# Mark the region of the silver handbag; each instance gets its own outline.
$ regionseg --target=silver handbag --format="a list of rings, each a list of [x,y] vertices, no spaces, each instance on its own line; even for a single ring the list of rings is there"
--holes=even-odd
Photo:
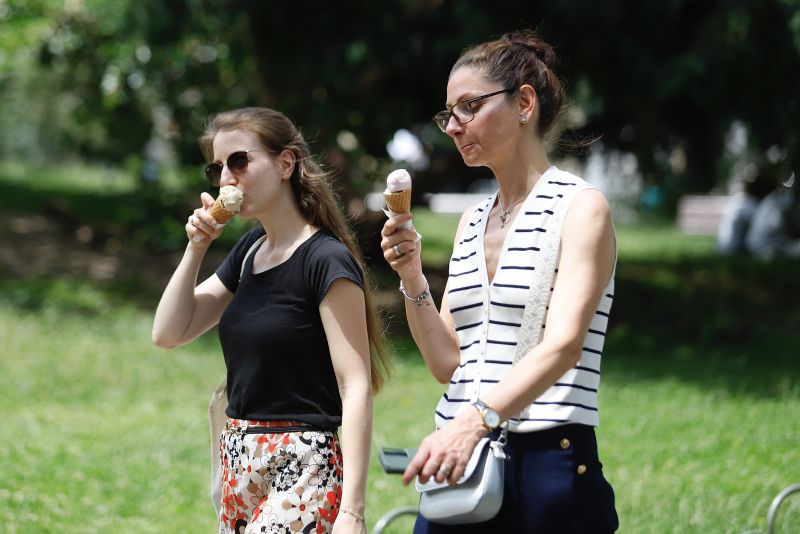
[[[502,504],[504,483],[504,464],[506,457],[503,448],[505,441],[505,429],[499,440],[492,440],[488,437],[482,438],[475,447],[463,475],[453,487],[446,482],[439,483],[432,477],[426,484],[420,484],[418,478],[414,485],[420,494],[419,512],[427,519],[436,523],[449,524],[479,523],[493,518],[498,512]]]

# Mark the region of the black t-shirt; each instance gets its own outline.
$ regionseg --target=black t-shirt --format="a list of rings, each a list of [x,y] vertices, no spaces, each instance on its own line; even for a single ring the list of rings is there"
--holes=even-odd
[[[235,296],[221,316],[218,330],[227,368],[228,406],[226,413],[231,418],[258,420],[296,420],[306,422],[322,429],[336,429],[341,423],[342,407],[329,349],[319,312],[319,306],[333,282],[340,278],[348,279],[363,288],[363,277],[358,263],[345,245],[326,231],[319,230],[299,246],[286,261],[261,273],[252,274],[253,252],[247,259],[242,273],[242,262],[248,250],[265,233],[261,227],[244,234],[217,270],[216,275]]]

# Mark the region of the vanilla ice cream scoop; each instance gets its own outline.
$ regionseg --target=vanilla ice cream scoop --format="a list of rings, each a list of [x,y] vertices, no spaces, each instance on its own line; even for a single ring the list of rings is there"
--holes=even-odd
[[[387,187],[385,192],[388,193],[403,191],[412,188],[411,177],[405,169],[398,169],[391,172],[387,177]]]
[[[226,185],[221,188],[218,196],[215,201],[207,210],[219,224],[224,224],[236,214],[240,211],[243,200],[243,193],[237,188],[230,185]]]
[[[243,199],[242,191],[234,186],[226,185],[221,188],[218,198],[226,210],[232,212],[236,212],[240,211],[241,206]]]

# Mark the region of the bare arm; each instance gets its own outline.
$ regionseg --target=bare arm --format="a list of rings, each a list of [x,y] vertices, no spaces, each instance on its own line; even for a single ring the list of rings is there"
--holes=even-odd
[[[454,324],[447,301],[449,281],[443,295],[439,312],[432,300],[430,306],[419,306],[405,298],[405,309],[410,331],[429,369],[437,381],[444,384],[448,383],[460,362],[460,351]],[[411,215],[407,214],[387,221],[382,232],[383,239],[381,244],[385,258],[400,277],[406,293],[413,298],[419,295],[428,287],[422,269],[420,256],[421,250],[420,243],[416,241],[416,235],[413,230],[399,229],[400,225],[411,219]],[[475,209],[470,208],[462,215],[455,238],[456,243],[469,216]],[[396,245],[403,255],[398,258],[394,249]]]
[[[205,192],[201,198],[205,207],[197,209],[186,225],[189,242],[180,262],[163,293],[155,314],[152,333],[153,344],[163,348],[173,348],[184,344],[194,339],[218,323],[220,316],[232,298],[231,294],[215,274],[197,286],[197,278],[202,261],[212,240],[221,235],[221,228],[216,228],[216,222],[205,209],[213,203],[213,199]]]
[[[514,371],[507,374],[482,400],[497,411],[503,421],[517,413],[544,393],[562,375],[577,364],[581,355],[582,343],[603,291],[611,277],[615,258],[615,245],[609,207],[601,193],[591,189],[578,194],[569,209],[562,232],[561,255],[558,275],[550,303],[543,340],[514,366]],[[434,475],[439,480],[443,480],[442,474],[435,474],[439,466],[445,463],[453,467],[449,480],[452,484],[461,477],[475,444],[486,433],[477,410],[467,406],[450,424],[424,439],[420,449],[406,471],[403,479],[406,484],[418,473],[423,481]]]
[[[366,485],[371,441],[372,421],[372,400],[369,345],[366,322],[366,311],[363,290],[355,284],[345,279],[340,279],[334,282],[320,305],[320,312],[342,401],[342,442],[344,471],[341,507],[362,515],[364,514]],[[357,522],[351,514],[340,513],[335,523],[334,531],[366,532],[364,522]]]

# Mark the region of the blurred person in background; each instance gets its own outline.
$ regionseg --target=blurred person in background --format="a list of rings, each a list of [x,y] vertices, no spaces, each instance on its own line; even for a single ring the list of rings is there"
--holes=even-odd
[[[312,158],[307,143],[292,122],[279,112],[262,108],[246,108],[218,114],[211,119],[199,143],[209,163],[206,172],[213,185],[233,185],[244,194],[239,216],[260,221],[261,225],[242,236],[213,275],[197,285],[199,267],[212,241],[224,231],[208,211],[214,200],[207,192],[201,195],[202,206],[194,210],[185,227],[189,241],[181,261],[163,293],[154,318],[153,339],[156,345],[169,349],[190,342],[217,324],[227,371],[227,422],[219,438],[221,498],[218,506],[220,533],[305,532],[363,533],[366,484],[372,424],[372,395],[381,387],[386,371],[381,327],[371,303],[362,260],[323,171]],[[342,426],[341,449],[337,429]]]
[[[580,178],[550,164],[544,140],[564,106],[564,89],[553,70],[556,57],[553,48],[530,31],[517,31],[467,49],[452,67],[447,87],[446,109],[435,116],[436,124],[451,137],[468,167],[487,166],[495,175],[499,189],[493,196],[464,212],[455,237],[448,278],[439,312],[433,303],[420,259],[421,245],[414,230],[400,226],[413,218],[408,213],[385,222],[381,245],[386,260],[400,277],[408,324],[425,362],[436,380],[449,386],[435,410],[436,431],[424,439],[404,474],[404,484],[417,475],[421,481],[458,481],[477,442],[486,435],[498,436],[502,424],[509,426],[503,506],[490,521],[472,525],[441,525],[418,516],[414,533],[558,532],[563,533],[608,533],[618,529],[613,490],[604,476],[598,454],[594,427],[599,424],[598,393],[602,349],[614,291],[616,246],[609,205],[603,195]],[[524,324],[523,312],[530,292],[547,308],[544,324]],[[541,341],[516,362],[515,346],[529,331],[544,328]]]
[[[799,208],[796,182],[794,173],[787,180],[783,181],[776,177],[777,186],[760,201],[753,215],[751,223],[745,238],[745,246],[748,252],[763,260],[768,260],[777,256],[800,257],[800,233],[797,225]]]
[[[734,194],[728,202],[721,218],[717,234],[717,250],[724,254],[738,254],[747,252],[746,238],[761,200],[775,189],[777,182],[771,174],[762,170],[754,163],[749,163],[745,169],[742,185],[742,190]]]
[[[766,162],[750,164],[752,171],[745,174],[742,191],[732,196],[721,219],[717,235],[717,250],[724,254],[751,254],[763,260],[768,260],[777,256],[800,257],[800,228],[797,223],[798,219],[798,199],[794,173],[785,179],[786,170],[781,166]]]

